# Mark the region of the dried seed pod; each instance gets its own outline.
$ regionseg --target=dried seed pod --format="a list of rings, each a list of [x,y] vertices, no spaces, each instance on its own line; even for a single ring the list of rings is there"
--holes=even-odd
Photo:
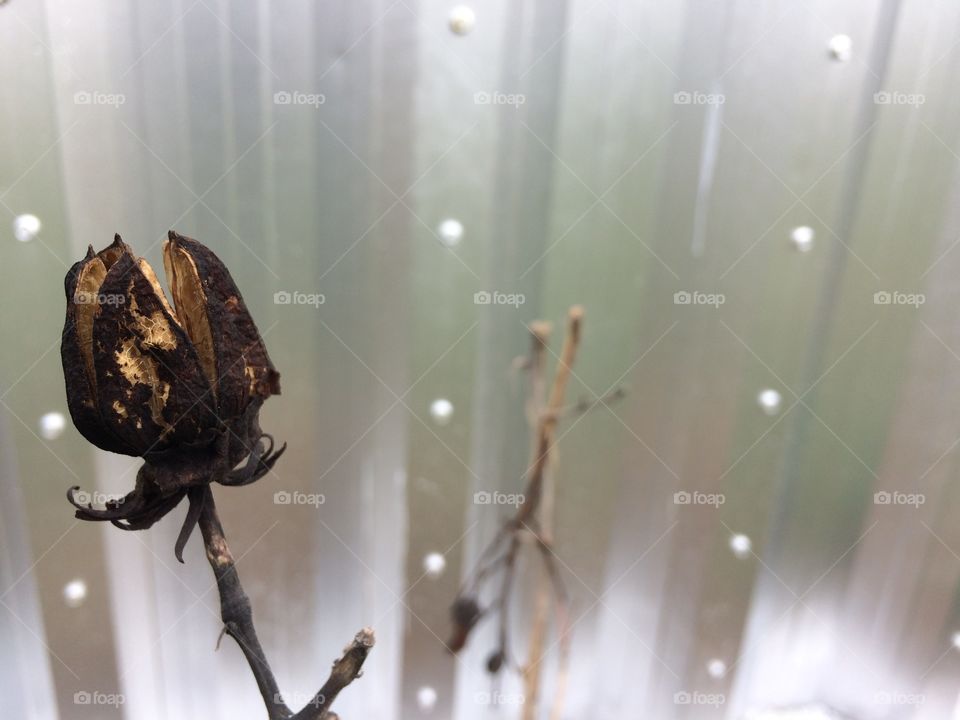
[[[267,397],[280,391],[279,380],[258,331],[229,272],[215,254],[198,242],[170,232],[163,253],[174,305],[167,300],[151,266],[142,258],[137,259],[118,234],[112,244],[97,254],[90,248],[85,258],[72,267],[65,278],[67,306],[61,349],[69,409],[77,429],[92,443],[108,451],[145,458],[134,491],[101,511],[75,502],[72,488],[68,495],[83,520],[108,520],[125,529],[147,528],[189,495],[192,502],[202,494],[190,490],[214,481],[229,485],[249,484],[270,470],[286,446],[274,451],[273,439],[259,430],[258,411]],[[176,548],[178,557],[199,510],[193,507]]]

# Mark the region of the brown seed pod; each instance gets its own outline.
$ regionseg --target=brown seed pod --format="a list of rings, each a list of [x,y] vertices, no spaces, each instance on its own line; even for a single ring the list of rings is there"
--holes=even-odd
[[[258,411],[268,396],[280,393],[279,379],[256,327],[229,272],[217,256],[199,242],[170,232],[164,247],[164,260],[174,305],[167,300],[151,266],[142,258],[137,259],[118,234],[112,244],[97,254],[90,248],[85,258],[72,267],[65,278],[67,306],[61,349],[69,410],[77,429],[92,443],[105,450],[145,458],[134,491],[101,511],[75,503],[72,488],[67,497],[78,507],[77,518],[109,521],[128,530],[148,527],[189,495],[192,502],[201,496],[192,490],[210,482],[243,486],[268,473],[286,446],[274,451],[272,438],[259,430]],[[177,546],[178,557],[200,509],[192,506]]]

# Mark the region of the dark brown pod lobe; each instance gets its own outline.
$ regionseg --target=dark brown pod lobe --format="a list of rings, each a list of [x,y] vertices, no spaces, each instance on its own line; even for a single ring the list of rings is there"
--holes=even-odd
[[[90,246],[84,259],[74,264],[65,276],[66,314],[61,345],[61,356],[64,372],[68,407],[75,425],[88,441],[107,451],[130,455],[139,455],[137,451],[126,444],[112,432],[99,411],[92,345],[93,323],[99,310],[102,284],[110,267],[124,254],[131,255],[129,247],[115,234],[114,243],[96,254]]]
[[[252,401],[264,400],[271,395],[280,393],[279,376],[268,356],[264,343],[236,285],[225,266],[214,253],[197,241],[170,231],[164,247],[164,263],[178,316],[196,348],[207,379],[214,388],[221,419],[227,421],[243,414]]]
[[[138,455],[161,452],[172,445],[199,446],[209,444],[218,425],[210,386],[202,372],[196,352],[166,301],[149,265],[125,252],[111,266],[100,289],[101,299],[93,327],[93,363],[99,412],[108,428]]]
[[[61,344],[61,357],[66,387],[67,403],[74,424],[85,438],[97,447],[112,452],[130,455],[136,454],[108,429],[100,415],[96,397],[95,382],[92,365],[86,358],[91,352],[87,335],[79,328],[87,322],[90,309],[76,302],[75,297],[81,275],[86,267],[86,284],[90,284],[91,273],[88,266],[95,260],[103,267],[90,248],[86,257],[72,266],[65,278],[66,312]],[[92,318],[88,319],[92,330]]]

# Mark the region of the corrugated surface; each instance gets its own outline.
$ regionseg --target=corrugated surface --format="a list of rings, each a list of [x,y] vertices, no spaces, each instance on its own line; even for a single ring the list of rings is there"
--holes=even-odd
[[[449,31],[450,5],[426,0],[327,3],[202,0],[164,4],[11,0],[0,7],[0,206],[8,219],[33,212],[44,224],[37,240],[0,242],[1,578],[0,715],[34,719],[263,717],[259,698],[238,651],[229,641],[216,653],[217,594],[195,538],[181,567],[171,553],[182,509],[149,532],[129,534],[75,522],[63,494],[71,484],[113,493],[131,487],[138,463],[93,451],[71,427],[56,440],[40,437],[39,416],[65,410],[59,361],[63,274],[89,243],[102,247],[116,231],[157,266],[161,239],[169,227],[207,242],[229,265],[283,375],[283,395],[267,404],[262,425],[291,446],[275,473],[252,487],[217,494],[266,650],[293,705],[315,691],[340,647],[364,624],[375,625],[379,640],[363,678],[336,702],[343,718],[512,717],[518,710],[478,702],[496,688],[482,669],[493,631],[485,626],[457,660],[443,653],[448,603],[507,510],[473,503],[475,491],[517,491],[528,460],[523,378],[511,362],[527,348],[526,322],[543,317],[559,327],[569,304],[586,306],[586,331],[570,394],[593,399],[624,383],[628,398],[562,424],[557,471],[557,548],[576,622],[566,717],[738,720],[757,709],[823,705],[864,720],[958,718],[960,553],[958,272],[960,7],[913,0],[696,1],[494,0],[475,6],[476,26],[462,37]],[[519,307],[474,304],[477,291],[524,294]],[[450,217],[463,223],[462,242],[446,248],[436,228]],[[67,607],[62,587],[79,577],[89,592],[81,607]],[[323,494],[317,506],[275,504],[283,491]],[[277,304],[282,292],[323,294],[320,306]],[[84,692],[123,695],[120,708],[77,703]],[[447,555],[440,578],[424,577],[422,559],[430,551]],[[677,504],[682,492],[723,495],[720,506]],[[723,295],[722,306],[676,303],[683,292]],[[437,397],[453,402],[452,421],[438,425],[428,410]],[[757,404],[763,389],[780,393],[779,411],[767,415]],[[838,60],[829,50],[833,36],[849,35],[852,55]],[[789,241],[799,225],[816,234],[808,253]],[[753,547],[739,558],[728,543],[732,534],[747,534]],[[431,714],[416,699],[424,686],[438,694]],[[914,492],[923,504],[895,504]]]

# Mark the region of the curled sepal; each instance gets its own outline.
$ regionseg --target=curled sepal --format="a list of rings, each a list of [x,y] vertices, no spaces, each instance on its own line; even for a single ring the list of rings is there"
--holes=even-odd
[[[180,530],[175,546],[175,557],[181,563],[183,563],[183,551],[190,536],[200,517],[203,508],[205,496],[205,487],[192,487],[187,493],[189,504],[188,511]]]
[[[285,442],[278,450],[274,451],[274,441],[271,435],[264,433],[260,437],[244,465],[232,471],[219,481],[222,485],[233,486],[240,486],[249,484],[261,478],[272,470],[275,463],[282,456],[287,446]],[[264,438],[268,441],[266,445],[261,442]]]
[[[120,529],[129,530],[147,529],[177,506],[185,494],[185,490],[175,492],[168,496],[161,495],[148,485],[142,482],[139,476],[136,488],[121,499],[108,501],[103,509],[94,508],[90,502],[84,502],[81,496],[85,495],[77,485],[67,490],[67,499],[77,509],[75,515],[77,519],[89,521],[108,521]]]
[[[73,486],[67,490],[67,499],[77,510],[76,515],[77,519],[103,521],[118,520],[140,511],[144,504],[143,495],[135,491],[127,494],[123,499],[114,499],[107,501],[104,509],[94,508],[90,500],[84,501],[84,495],[89,499],[89,494],[81,490],[79,486]]]

